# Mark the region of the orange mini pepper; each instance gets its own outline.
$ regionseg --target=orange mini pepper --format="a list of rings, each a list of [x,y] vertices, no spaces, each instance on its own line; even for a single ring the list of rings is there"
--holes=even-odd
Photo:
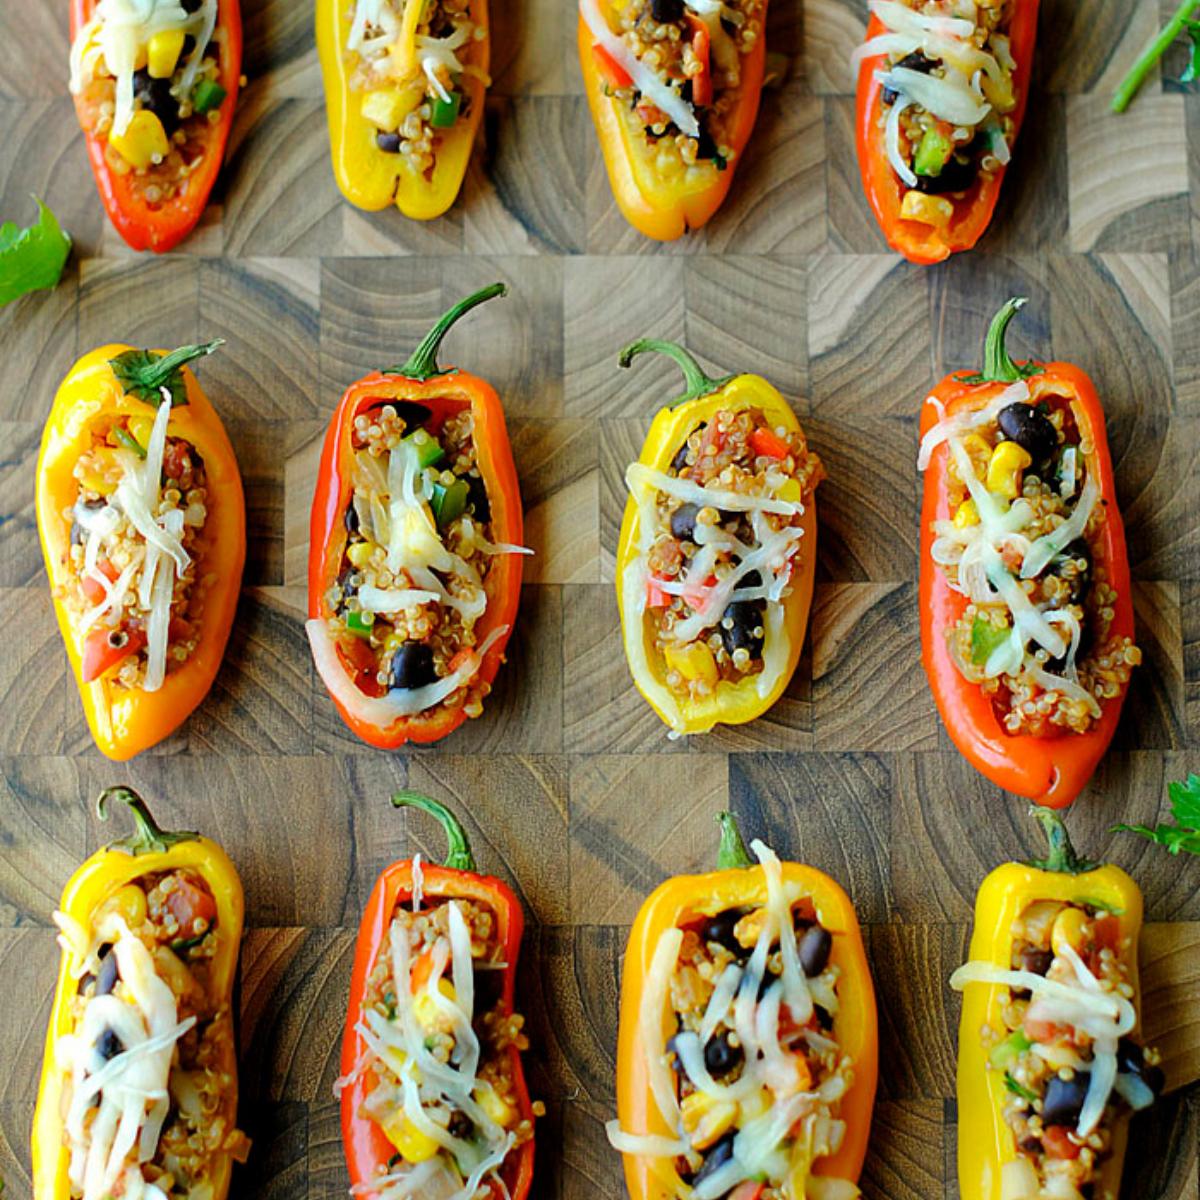
[[[650,1062],[649,1030],[664,1048],[678,1030],[665,992],[660,1015],[647,1006],[647,996],[654,1004],[665,936],[701,927],[707,919],[738,911],[750,914],[767,906],[769,895],[766,867],[753,863],[740,836],[733,813],[723,812],[717,870],[707,874],[669,878],[646,899],[635,920],[626,949],[622,979],[617,1059],[617,1121],[609,1124],[610,1139],[662,1139],[665,1153],[624,1152],[625,1179],[631,1200],[663,1200],[688,1194],[689,1183],[668,1147],[680,1138],[680,1129],[672,1128],[656,1100],[654,1075],[663,1076]],[[836,882],[812,867],[786,861],[779,864],[782,890],[789,906],[804,905],[830,936],[828,962],[838,968],[837,1009],[827,1034],[850,1063],[850,1085],[835,1107],[845,1129],[840,1148],[790,1177],[793,1194],[805,1195],[808,1175],[856,1183],[865,1158],[877,1078],[878,1042],[875,995],[858,922],[850,899]],[[752,1200],[762,1175],[745,1190],[732,1193]],[[786,1018],[786,1005],[780,1009],[780,1028]],[[760,859],[770,852],[756,843]],[[678,1088],[667,1067],[673,1091]]]
[[[920,555],[920,619],[923,663],[942,719],[955,745],[977,769],[1000,788],[1057,809],[1071,803],[1087,783],[1114,736],[1127,688],[1103,702],[1101,716],[1087,732],[1040,737],[1008,734],[998,718],[991,697],[964,676],[953,660],[946,633],[958,623],[969,602],[966,596],[952,588],[943,570],[933,561],[934,521],[950,520],[950,455],[944,442],[933,450],[924,478]],[[980,409],[1014,383],[1024,379],[1034,404],[1039,397],[1066,396],[1086,450],[1087,472],[1097,483],[1105,516],[1100,535],[1101,552],[1097,559],[1116,595],[1110,632],[1112,636],[1133,637],[1134,623],[1132,593],[1124,530],[1118,504],[1102,406],[1091,379],[1078,367],[1064,362],[1014,364],[1005,350],[1004,339],[1009,322],[1024,300],[1010,300],[995,317],[987,334],[984,371],[978,376],[947,376],[924,401],[919,429],[922,437],[944,417]]]
[[[244,498],[236,457],[220,419],[185,363],[219,347],[220,341],[173,351],[137,351],[126,345],[106,345],[78,359],[59,388],[44,430],[36,471],[36,512],[40,538],[58,623],[95,743],[109,758],[123,761],[164,739],[186,719],[208,693],[221,663],[237,607],[246,548]],[[195,648],[183,663],[168,671],[161,687],[153,691],[123,687],[109,673],[124,655],[113,657],[89,634],[78,633],[63,599],[79,580],[70,567],[71,525],[64,515],[75,505],[81,490],[74,468],[97,435],[104,437],[122,418],[153,419],[157,405],[138,396],[138,386],[155,395],[169,393],[173,403],[166,436],[185,440],[201,458],[207,478],[205,537],[195,567],[196,580],[212,575],[198,620]],[[144,362],[134,373],[141,385],[122,383],[113,369],[131,356]],[[143,634],[135,628],[123,649],[126,656]]]
[[[418,870],[411,858],[391,863],[378,878],[362,916],[356,946],[342,1048],[340,1091],[343,1140],[352,1187],[364,1190],[401,1157],[378,1121],[363,1112],[363,1105],[376,1083],[372,1072],[362,1067],[370,1051],[361,1029],[371,977],[381,957],[389,954],[389,930],[398,907],[413,902]],[[479,873],[463,829],[445,806],[423,795],[406,791],[391,797],[394,807],[414,807],[435,816],[447,833],[450,852],[445,864],[420,863],[420,896],[448,900],[459,899],[481,905],[493,914],[504,961],[497,1010],[502,1017],[511,1017],[524,916],[520,903],[504,881]],[[508,1153],[499,1174],[511,1200],[525,1200],[533,1180],[535,1142],[532,1137]],[[511,1076],[521,1118],[532,1123],[536,1115],[526,1087],[520,1051],[510,1042]],[[423,966],[418,959],[413,974]]]
[[[219,118],[200,134],[203,144],[198,165],[192,170],[178,192],[163,204],[151,203],[145,198],[143,177],[132,171],[115,172],[109,161],[107,139],[90,131],[88,109],[79,95],[75,98],[77,113],[85,135],[88,156],[103,205],[116,230],[133,250],[169,251],[191,233],[201,217],[220,169],[233,120],[241,77],[243,35],[239,0],[219,0],[216,31],[209,51],[215,50],[218,61],[218,81],[225,94],[217,110]],[[70,0],[70,33],[72,40],[93,15],[100,0]]]
[[[901,205],[907,189],[890,164],[885,146],[881,80],[876,75],[886,67],[885,53],[864,59],[860,64],[857,85],[857,155],[866,196],[889,246],[913,263],[930,264],[945,260],[950,254],[972,248],[989,226],[1000,192],[1006,168],[1003,164],[985,176],[981,173],[962,197],[951,197],[955,213],[945,229],[901,217]],[[1011,114],[1014,143],[1022,122],[1028,98],[1036,36],[1039,0],[1013,0],[1009,45],[1015,68],[1016,105]],[[866,40],[885,34],[888,27],[874,14],[867,27]]]

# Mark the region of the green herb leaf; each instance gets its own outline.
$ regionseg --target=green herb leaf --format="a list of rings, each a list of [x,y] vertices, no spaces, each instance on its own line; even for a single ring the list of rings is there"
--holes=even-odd
[[[52,288],[60,281],[71,247],[71,239],[61,228],[53,212],[34,195],[39,212],[38,221],[24,230],[11,221],[0,226],[0,305],[6,304],[30,291]]]
[[[186,364],[211,353],[224,344],[223,338],[204,344],[183,346],[167,354],[146,350],[129,350],[113,358],[110,363],[117,380],[126,391],[156,408],[166,399],[174,406],[187,405],[186,382],[181,368]]]
[[[1173,815],[1177,823],[1194,830],[1200,830],[1200,775],[1190,773],[1186,781],[1171,781],[1168,786],[1168,793],[1171,803]]]
[[[1005,1072],[1004,1081],[1006,1089],[1011,1093],[1031,1103],[1037,1101],[1037,1095],[1017,1082],[1009,1072]]]
[[[1176,855],[1183,851],[1200,856],[1200,776],[1190,773],[1186,781],[1173,781],[1167,786],[1175,824],[1161,823],[1153,827],[1137,824],[1119,824],[1112,827],[1112,832],[1132,832],[1166,848],[1169,853]]]

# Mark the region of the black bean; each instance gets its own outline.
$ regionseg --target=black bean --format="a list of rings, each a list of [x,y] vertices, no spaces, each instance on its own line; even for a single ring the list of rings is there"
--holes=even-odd
[[[701,930],[701,937],[704,942],[715,942],[729,950],[739,959],[749,957],[752,948],[743,947],[734,935],[734,930],[739,920],[746,914],[747,910],[742,908],[731,908],[723,911],[707,919]]]
[[[800,964],[806,975],[811,978],[820,975],[828,963],[832,947],[832,937],[824,927],[818,923],[810,926],[801,938],[798,949]]]
[[[432,410],[426,406],[413,401],[405,400],[395,400],[389,402],[399,418],[404,422],[406,432],[410,432],[425,425],[432,415]]]
[[[1053,953],[1049,950],[1044,950],[1033,947],[1026,947],[1020,954],[1019,959],[1020,969],[1041,976],[1045,976],[1053,960]]]
[[[338,610],[344,610],[346,601],[358,594],[359,587],[352,581],[357,572],[353,565],[348,560],[343,566],[337,580],[342,596],[342,602]]]
[[[1053,559],[1047,568],[1048,573],[1061,576],[1067,564],[1072,564],[1072,572],[1069,578],[1071,604],[1082,604],[1090,593],[1092,582],[1092,557],[1087,542],[1080,537],[1068,544],[1060,555]],[[1078,571],[1077,563],[1082,559],[1086,564],[1082,571]]]
[[[190,13],[198,12],[204,0],[180,0],[182,6],[185,12]]]
[[[735,1134],[730,1131],[709,1149],[703,1163],[692,1181],[693,1186],[697,1186],[705,1179],[713,1174],[733,1157],[733,1146]]]
[[[1040,1153],[1042,1146],[1040,1139],[1033,1136],[1027,1136],[1020,1141],[1019,1148],[1023,1153],[1031,1155]]]
[[[710,1038],[704,1049],[704,1059],[706,1068],[715,1079],[730,1073],[744,1061],[744,1053],[741,1047],[730,1044],[728,1032]]]
[[[474,973],[474,1009],[477,1014],[484,1014],[494,1009],[499,1002],[503,993],[504,971],[494,969],[482,970],[476,969]]]
[[[1137,1076],[1157,1095],[1161,1094],[1165,1086],[1165,1075],[1160,1067],[1146,1065],[1143,1047],[1128,1038],[1122,1038],[1119,1043],[1117,1054],[1118,1068],[1120,1072]]]
[[[693,541],[699,508],[696,504],[684,503],[671,514],[670,523],[671,532],[674,537],[682,541]]]
[[[468,486],[468,504],[472,508],[476,520],[482,523],[489,521],[491,516],[490,503],[485,483],[477,473],[465,476]]]
[[[763,627],[764,602],[760,600],[746,601],[733,601],[725,608],[719,628],[724,648],[731,657],[738,648],[748,650],[751,660],[761,657],[763,649],[763,636],[756,631]]]
[[[392,660],[390,674],[390,686],[394,689],[410,690],[423,687],[436,681],[437,677],[434,665],[432,648],[427,643],[409,640],[403,643],[397,650]]]
[[[112,992],[119,977],[119,971],[115,954],[109,953],[102,959],[99,974],[97,978],[95,995],[106,995]]]
[[[677,450],[672,460],[671,466],[678,474],[687,464],[687,458],[689,447],[686,437],[684,441]],[[701,422],[692,432],[698,432],[702,430],[706,427],[707,422]]]
[[[651,15],[656,22],[663,23],[672,23],[680,20],[683,15],[683,0],[651,0]]]
[[[1055,1125],[1072,1126],[1076,1125],[1087,1094],[1090,1078],[1089,1072],[1076,1071],[1070,1080],[1064,1080],[1057,1074],[1050,1077],[1043,1100],[1042,1119],[1045,1126]]]
[[[461,1139],[468,1139],[474,1133],[474,1124],[464,1111],[455,1109],[450,1116],[447,1128],[448,1133],[453,1137]]]
[[[972,158],[964,159],[952,154],[937,175],[916,175],[916,187],[919,192],[937,195],[965,191],[972,186],[978,171],[977,161]]]
[[[697,142],[696,156],[697,160],[715,159],[719,157],[717,144],[705,124],[701,122]]]
[[[360,532],[360,522],[357,509],[353,502],[347,505],[343,515],[343,521],[346,531],[350,534],[354,534]]]
[[[763,587],[763,582],[762,577],[758,570],[752,569],[743,576],[739,582],[738,587],[750,588]]]
[[[140,100],[142,108],[152,112],[160,121],[168,138],[178,129],[180,123],[178,102],[172,94],[170,79],[153,79],[145,67],[135,72],[133,79],[135,99]]]
[[[399,153],[402,140],[398,132],[381,130],[376,133],[376,145],[382,151],[388,153]]]
[[[814,1010],[819,1028],[823,1031],[827,1032],[833,1029],[834,1021],[832,1015],[824,1008],[818,1004],[814,1004]]]
[[[929,58],[919,51],[914,51],[900,60],[896,66],[923,73],[928,74],[938,65],[940,60]],[[883,89],[881,99],[884,104],[894,104],[899,95],[895,90],[885,86]]]
[[[125,1047],[113,1029],[106,1029],[100,1035],[95,1044],[96,1051],[103,1060],[107,1061],[124,1051]]]
[[[999,428],[1004,437],[1020,445],[1030,454],[1035,468],[1045,464],[1055,453],[1058,443],[1056,429],[1047,416],[1034,406],[1018,402],[1002,408],[998,415]]]

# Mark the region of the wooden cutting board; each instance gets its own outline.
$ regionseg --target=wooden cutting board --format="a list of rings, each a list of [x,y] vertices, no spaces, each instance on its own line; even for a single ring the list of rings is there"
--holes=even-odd
[[[880,1001],[883,1072],[864,1189],[870,1200],[953,1200],[957,1000],[945,981],[965,954],[974,890],[994,864],[1038,850],[1024,807],[977,778],[941,731],[917,656],[915,412],[942,372],[977,364],[986,320],[1009,294],[1031,297],[1012,334],[1015,354],[1069,357],[1093,372],[1108,407],[1144,652],[1114,749],[1069,821],[1082,850],[1121,863],[1143,883],[1150,923],[1143,945],[1146,1034],[1163,1050],[1173,1094],[1138,1124],[1123,1195],[1138,1200],[1197,1200],[1200,1050],[1200,866],[1107,828],[1164,814],[1166,782],[1200,766],[1200,277],[1194,245],[1200,201],[1200,99],[1154,77],[1126,116],[1109,116],[1107,97],[1160,16],[1148,0],[1043,0],[1040,59],[1028,118],[994,226],[978,252],[935,269],[909,268],[887,252],[861,196],[853,147],[853,82],[845,63],[865,27],[861,0],[772,0],[771,48],[789,59],[788,82],[769,94],[727,207],[702,236],[654,247],[626,227],[612,203],[580,88],[570,3],[532,0],[497,6],[495,69],[485,133],[459,205],[430,226],[348,209],[332,183],[309,3],[245,0],[248,86],[216,204],[179,255],[131,257],[104,222],[66,92],[66,4],[6,4],[0,46],[0,217],[28,219],[36,191],[74,235],[77,251],[61,287],[0,309],[0,1007],[0,1170],[13,1200],[30,1198],[28,1132],[57,955],[49,917],[67,875],[106,835],[86,806],[104,784],[128,780],[153,801],[163,824],[201,828],[224,843],[243,872],[249,909],[241,983],[243,1120],[256,1145],[237,1197],[333,1200],[346,1192],[333,1090],[355,923],[379,868],[411,850],[443,851],[428,823],[392,812],[386,796],[401,785],[423,789],[463,811],[482,866],[512,880],[530,915],[520,1002],[530,1021],[532,1090],[548,1104],[540,1136],[538,1196],[577,1200],[623,1195],[619,1161],[602,1135],[612,1111],[618,969],[627,928],[644,894],[669,874],[712,862],[715,812],[727,804],[782,854],[822,866],[850,889],[865,925]],[[387,756],[349,737],[313,673],[302,628],[308,507],[323,424],[348,381],[403,356],[446,303],[495,278],[512,289],[450,336],[446,356],[490,377],[506,400],[534,550],[510,658],[483,717],[432,750]],[[175,738],[127,767],[109,765],[90,745],[54,626],[33,525],[32,476],[40,428],[55,387],[77,354],[108,340],[168,346],[220,335],[228,344],[199,371],[234,440],[246,483],[251,538],[245,592],[226,663],[208,700]],[[677,380],[666,362],[617,369],[619,347],[643,333],[685,340],[716,371],[759,370],[791,397],[830,476],[819,492],[818,585],[808,648],[788,695],[756,725],[674,744],[631,686],[620,651],[612,577],[625,467]]]

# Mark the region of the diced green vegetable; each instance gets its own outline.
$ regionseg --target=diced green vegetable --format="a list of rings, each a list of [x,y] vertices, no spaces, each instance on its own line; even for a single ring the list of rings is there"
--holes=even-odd
[[[1010,1073],[1006,1072],[1004,1076],[1004,1081],[1006,1089],[1013,1094],[1031,1103],[1037,1101],[1037,1095],[1017,1082]]]
[[[1031,1047],[1032,1043],[1025,1035],[1022,1030],[1016,1030],[1006,1039],[995,1046],[992,1050],[989,1057],[992,1066],[998,1069],[1007,1068],[1014,1060]]]
[[[447,527],[464,512],[469,498],[470,490],[467,480],[457,479],[447,487],[439,483],[434,485],[431,507],[439,527]]]
[[[227,95],[226,89],[214,80],[206,78],[200,81],[193,90],[192,101],[194,113],[202,115],[219,107],[224,101]]]
[[[1011,629],[1007,627],[999,628],[984,618],[976,617],[972,625],[971,634],[971,661],[977,665],[984,665],[994,651],[1000,647],[1010,637]]]
[[[416,450],[419,466],[423,469],[437,464],[444,458],[445,452],[435,437],[423,429],[418,429],[403,439]]]
[[[462,95],[458,92],[451,92],[449,101],[444,100],[439,97],[434,100],[431,109],[430,124],[436,128],[447,128],[453,126],[457,119],[461,108]]]
[[[913,168],[916,174],[929,177],[939,175],[949,158],[953,148],[950,139],[936,128],[929,128],[924,133],[914,157]]]
[[[0,227],[0,305],[4,305],[31,291],[52,288],[59,282],[71,248],[71,239],[61,228],[53,212],[34,196],[39,212],[38,221],[24,230],[9,220]]]
[[[113,431],[116,441],[123,447],[135,453],[137,457],[144,460],[147,456],[147,451],[128,431],[120,427],[116,427]]]
[[[374,624],[374,614],[370,612],[352,611],[346,615],[346,625],[348,632],[360,637],[369,638]]]

